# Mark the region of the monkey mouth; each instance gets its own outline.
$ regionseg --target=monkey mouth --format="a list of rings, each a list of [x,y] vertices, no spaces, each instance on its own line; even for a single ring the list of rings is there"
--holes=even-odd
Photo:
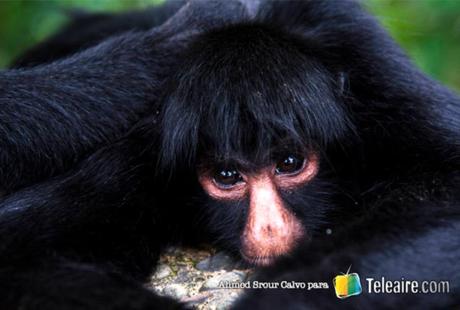
[[[242,251],[240,252],[243,259],[248,263],[255,266],[268,266],[272,264],[279,256],[274,255],[270,256],[257,256],[247,255]]]

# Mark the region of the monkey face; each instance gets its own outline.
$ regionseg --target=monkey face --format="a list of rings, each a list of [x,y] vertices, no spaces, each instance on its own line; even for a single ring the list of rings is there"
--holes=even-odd
[[[240,201],[247,201],[246,216],[240,238],[241,247],[240,252],[242,257],[250,263],[260,265],[269,265],[276,257],[287,254],[292,250],[299,240],[305,237],[307,232],[302,222],[284,201],[282,193],[291,193],[309,183],[316,175],[319,169],[319,159],[315,152],[307,156],[291,155],[286,155],[275,163],[247,174],[234,166],[219,166],[217,169],[199,172],[199,182],[207,194],[214,200],[226,202],[231,204]]]
[[[342,153],[342,146],[348,147],[359,141],[355,125],[343,96],[346,75],[340,73],[342,69],[322,60],[324,56],[316,53],[316,45],[311,46],[297,37],[271,28],[252,24],[220,29],[202,37],[185,51],[183,63],[163,96],[159,125],[161,129],[160,168],[168,172],[184,166],[197,173],[202,190],[196,194],[190,205],[195,205],[197,217],[211,234],[211,241],[233,253],[240,253],[247,261],[257,264],[269,264],[276,257],[290,253],[300,239],[313,237],[331,216],[326,218],[326,211],[332,209],[333,190],[336,180],[330,159],[331,155]],[[272,155],[286,151],[296,156],[281,158]],[[321,153],[321,168],[319,172],[319,157]]]

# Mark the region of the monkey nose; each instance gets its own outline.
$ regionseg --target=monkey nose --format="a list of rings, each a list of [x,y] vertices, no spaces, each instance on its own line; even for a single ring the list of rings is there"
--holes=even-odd
[[[258,265],[267,265],[274,259],[279,256],[288,254],[295,246],[300,238],[305,234],[302,225],[294,218],[289,216],[283,221],[279,221],[283,225],[279,225],[276,223],[267,223],[256,227],[247,225],[242,237],[242,249],[243,257],[251,263]]]
[[[304,230],[302,225],[295,215],[285,204],[278,191],[277,187],[269,177],[263,175],[250,181],[251,185],[250,192],[248,216],[242,237],[242,252],[244,257],[252,263],[261,264],[261,262],[269,262],[268,258],[272,259],[290,252],[303,234]]]

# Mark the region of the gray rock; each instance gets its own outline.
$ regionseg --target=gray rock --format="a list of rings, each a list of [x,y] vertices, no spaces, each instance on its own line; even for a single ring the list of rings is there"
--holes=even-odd
[[[174,280],[175,282],[184,283],[191,281],[190,276],[190,271],[184,268],[185,269],[179,269],[176,276]]]
[[[225,310],[230,309],[233,304],[236,300],[243,292],[243,290],[233,290],[230,292],[224,290],[220,290],[218,291],[212,291],[214,292],[218,292],[214,294],[214,296],[209,299],[206,306],[206,309]]]
[[[247,266],[239,266],[238,263],[234,263],[231,258],[221,252],[214,255],[212,249],[205,250],[203,249],[199,250],[187,248],[177,248],[171,247],[167,252],[162,254],[161,263],[158,267],[155,274],[151,276],[150,287],[160,295],[168,296],[173,298],[199,310],[225,310],[230,308],[235,299],[245,291],[244,289],[228,288],[218,288],[220,281],[235,282],[246,282],[252,273],[250,269],[243,269]],[[200,270],[195,268],[198,267],[206,270]],[[207,261],[205,257],[211,257]],[[197,266],[196,262],[200,262]]]
[[[236,264],[232,258],[222,252],[221,252],[216,253],[216,254],[197,263],[196,267],[198,270],[211,272],[220,270],[224,269],[225,270],[231,270],[235,268]]]
[[[167,277],[171,274],[172,270],[171,269],[168,265],[164,264],[160,264],[157,268],[155,274],[154,272],[153,278],[158,279],[162,279]]]
[[[218,286],[224,282],[242,282],[246,279],[247,275],[247,273],[243,271],[231,271],[233,272],[228,272],[218,275],[215,276],[207,280],[200,289],[200,291],[216,289],[222,289]]]
[[[163,295],[169,296],[176,299],[181,299],[187,296],[187,290],[185,286],[181,284],[170,284],[165,287],[164,286],[163,292],[162,290]]]

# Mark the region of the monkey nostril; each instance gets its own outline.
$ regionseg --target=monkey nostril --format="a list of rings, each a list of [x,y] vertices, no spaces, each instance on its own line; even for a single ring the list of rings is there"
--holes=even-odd
[[[272,241],[273,239],[277,239],[279,234],[275,227],[272,226],[272,225],[268,225],[263,227],[261,237],[263,242]]]

